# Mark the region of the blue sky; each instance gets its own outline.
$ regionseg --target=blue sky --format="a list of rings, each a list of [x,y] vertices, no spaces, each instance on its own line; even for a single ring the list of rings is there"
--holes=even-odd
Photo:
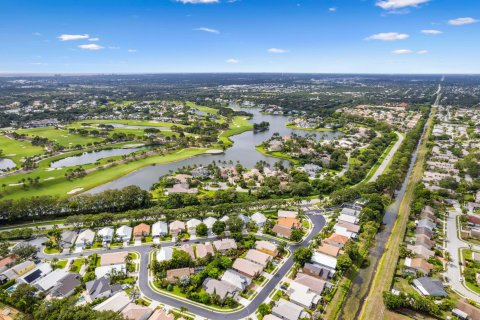
[[[303,72],[326,73],[480,73],[480,0],[218,0],[0,0],[0,73],[18,72],[87,73],[202,72]]]

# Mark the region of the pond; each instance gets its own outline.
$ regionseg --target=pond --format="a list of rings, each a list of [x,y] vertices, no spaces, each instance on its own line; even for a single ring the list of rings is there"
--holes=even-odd
[[[264,121],[270,122],[269,130],[262,132],[256,133],[249,131],[230,137],[234,145],[221,154],[209,155],[202,155],[176,162],[158,165],[147,166],[110,182],[87,191],[87,193],[96,193],[104,191],[108,189],[120,189],[130,185],[136,185],[147,191],[160,177],[176,171],[185,166],[203,165],[205,166],[213,162],[225,162],[234,164],[238,162],[247,168],[252,168],[258,162],[262,160],[272,165],[280,159],[268,156],[257,151],[255,147],[271,137],[276,132],[282,136],[289,135],[293,133],[304,136],[308,134],[315,134],[320,139],[330,140],[342,136],[343,132],[320,132],[300,130],[288,128],[286,125],[290,120],[286,116],[262,114],[258,108],[250,108],[245,110],[254,115],[250,122],[257,123]]]
[[[125,155],[133,153],[140,150],[145,148],[116,148],[114,149],[108,149],[90,152],[86,152],[80,155],[72,156],[56,161],[52,162],[49,166],[53,168],[74,166],[83,165],[87,164],[94,163],[98,160],[109,157]]]
[[[0,170],[11,169],[16,167],[15,161],[14,163],[12,160],[5,158],[0,158]]]

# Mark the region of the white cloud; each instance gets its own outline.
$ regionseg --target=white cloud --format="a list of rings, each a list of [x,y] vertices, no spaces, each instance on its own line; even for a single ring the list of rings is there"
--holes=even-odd
[[[427,29],[426,30],[422,30],[420,31],[424,34],[431,35],[438,35],[443,33],[442,31],[433,29]]]
[[[232,58],[228,59],[225,61],[225,62],[229,64],[238,64],[240,61],[236,59]]]
[[[77,34],[63,34],[58,37],[61,41],[68,41],[77,40],[88,39],[90,35],[86,34],[81,35]]]
[[[420,4],[429,2],[431,0],[380,0],[376,2],[376,6],[378,6],[386,10],[392,10],[402,8],[411,7],[415,7],[419,5]]]
[[[406,39],[410,36],[408,34],[404,34],[395,32],[388,32],[386,33],[380,33],[372,35],[366,38],[368,40],[376,40],[389,41],[393,41]]]
[[[427,50],[421,50],[417,51],[417,54],[427,54],[430,52]]]
[[[455,26],[459,26],[469,24],[477,23],[479,20],[469,17],[462,17],[460,18],[448,20],[448,24]]]
[[[95,44],[85,44],[81,45],[78,45],[78,48],[86,50],[100,50],[104,48],[105,47]]]
[[[217,3],[220,1],[218,0],[177,0],[175,1],[180,2],[186,4],[202,4]]]
[[[42,34],[38,32],[34,32],[33,34],[32,32],[32,35],[37,36],[41,36]]]
[[[413,53],[413,51],[408,49],[398,49],[391,52],[394,54],[409,54]]]
[[[100,38],[96,37],[92,38],[89,38],[88,41],[95,42],[100,40]]]
[[[220,31],[215,29],[204,27],[200,27],[202,28],[197,28],[193,30],[206,32],[210,33],[219,34],[220,32]]]
[[[267,50],[270,53],[274,53],[278,54],[279,53],[283,53],[287,52],[287,50],[279,48],[271,48]]]
[[[330,7],[328,10],[331,12],[336,12],[337,10],[337,8],[335,7]]]
[[[127,51],[130,53],[134,53],[137,52],[137,49],[128,49]]]

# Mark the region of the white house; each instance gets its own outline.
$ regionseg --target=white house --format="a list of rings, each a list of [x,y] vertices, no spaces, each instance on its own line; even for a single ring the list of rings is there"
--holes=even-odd
[[[311,259],[312,262],[328,268],[334,270],[336,269],[337,262],[336,258],[322,253],[316,252],[314,252]]]
[[[161,247],[161,248],[157,253],[157,259],[159,262],[166,261],[172,259],[173,253],[173,248],[171,247]]]
[[[189,234],[195,234],[196,232],[196,228],[199,224],[203,223],[199,220],[194,218],[189,220],[186,223],[187,229]]]
[[[211,232],[213,225],[213,224],[218,220],[212,217],[207,217],[207,218],[203,220],[203,222],[207,227],[209,231],[210,232]]]
[[[166,236],[168,233],[168,226],[166,222],[162,221],[158,221],[152,225],[152,236],[153,238],[157,237]]]
[[[267,219],[263,214],[259,212],[255,212],[251,217],[251,220],[259,227],[264,227],[262,226],[266,223]]]
[[[95,275],[97,279],[99,279],[112,273],[113,272],[117,272],[117,273],[126,271],[126,265],[125,263],[121,263],[121,264],[110,265],[104,266],[100,266],[95,269]]]
[[[97,232],[98,237],[99,236],[102,237],[102,241],[105,245],[105,243],[109,243],[111,242],[113,238],[114,232],[113,228],[109,227],[105,227],[101,229]]]
[[[78,235],[75,245],[77,250],[81,250],[86,246],[92,245],[94,241],[95,235],[95,234],[92,230],[86,229]]]
[[[116,230],[116,237],[119,241],[126,242],[130,241],[130,240],[132,236],[132,230],[134,230],[130,227],[125,225],[120,227]]]

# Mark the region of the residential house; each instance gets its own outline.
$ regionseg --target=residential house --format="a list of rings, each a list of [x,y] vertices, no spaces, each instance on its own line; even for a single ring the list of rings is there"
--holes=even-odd
[[[157,221],[159,222],[155,222],[152,226],[152,236],[153,238],[157,238],[162,237],[168,235],[168,226],[166,222],[162,221]]]
[[[204,280],[203,286],[205,290],[208,294],[217,294],[221,301],[225,300],[225,298],[229,297],[234,298],[238,289],[237,287],[227,282],[221,281],[212,278],[208,278]]]
[[[331,236],[326,239],[323,240],[323,243],[325,243],[342,248],[348,242],[349,238],[343,235],[337,234],[338,233],[333,233]]]
[[[202,223],[200,220],[193,218],[195,219],[191,219],[186,222],[187,230],[189,234],[194,235],[196,234],[196,227]]]
[[[117,227],[116,233],[116,237],[118,241],[125,242],[129,242],[132,236],[132,228],[128,226],[125,225],[118,228]]]
[[[315,309],[317,305],[321,298],[319,295],[312,291],[306,286],[298,282],[292,281],[287,291],[290,301],[304,308]]]
[[[128,252],[114,252],[116,253],[112,253],[102,254],[100,257],[100,266],[107,266],[111,265],[124,264],[127,256],[128,256]]]
[[[193,268],[177,268],[179,269],[175,269],[167,270],[166,280],[172,283],[176,282],[176,280],[181,278],[183,276],[190,276],[195,273]]]
[[[161,247],[159,251],[157,253],[156,257],[159,262],[171,260],[173,256],[173,248],[171,247]]]
[[[357,224],[359,220],[358,216],[345,214],[340,214],[337,219],[339,222],[342,221],[353,224]]]
[[[279,219],[282,218],[297,218],[298,214],[298,212],[294,211],[278,210],[278,211],[277,215]]]
[[[267,220],[267,218],[263,214],[259,212],[255,212],[251,217],[251,219],[259,228],[263,227]]]
[[[429,219],[425,218],[417,222],[417,227],[422,228],[422,227],[425,228],[430,229],[432,231],[436,229],[436,224]]]
[[[317,246],[316,251],[320,253],[326,254],[333,257],[337,257],[340,253],[341,252],[341,248],[338,247],[327,243],[322,243],[318,248]]]
[[[334,257],[322,253],[316,252],[314,252],[311,259],[312,262],[321,266],[334,270],[336,269],[337,259]]]
[[[113,273],[125,273],[126,271],[126,264],[127,263],[123,262],[121,263],[112,265],[108,265],[97,267],[94,271],[96,278],[100,278],[105,276],[109,276]]]
[[[433,234],[433,231],[427,228],[423,227],[417,227],[415,230],[415,234],[418,235],[424,235],[428,237],[428,238],[432,238]]]
[[[71,230],[65,230],[64,232],[63,230],[61,237],[62,237],[61,242],[61,246],[64,248],[68,248],[72,246],[75,242],[75,240],[78,234],[78,232]]]
[[[272,314],[284,320],[298,320],[301,316],[304,308],[296,304],[281,298],[272,309]]]
[[[335,270],[316,264],[309,263],[305,263],[305,264],[302,270],[305,274],[318,278],[327,280],[333,277]]]
[[[457,300],[456,307],[452,312],[453,314],[458,316],[460,314],[463,316],[468,316],[459,319],[479,320],[480,318],[480,309],[470,304],[468,300],[464,298],[460,298],[462,299]],[[458,311],[456,312],[453,311]]]
[[[39,263],[36,267],[23,275],[16,280],[17,283],[24,283],[31,284],[53,271],[52,266],[48,263]]]
[[[434,243],[433,239],[432,241],[428,236],[422,234],[418,234],[415,238],[415,245],[419,245],[423,246],[428,249],[430,249],[433,247]]]
[[[241,220],[242,220],[243,223],[246,224],[250,221],[250,218],[247,216],[243,214],[239,214],[237,217]]]
[[[255,242],[255,249],[259,251],[263,252],[272,256],[272,257],[276,257],[277,256],[279,252],[278,251],[277,245],[271,242],[263,240],[260,240]]]
[[[240,273],[249,277],[254,278],[260,274],[263,270],[263,266],[245,259],[241,258],[237,258],[234,262],[232,268]]]
[[[169,224],[170,232],[170,233],[172,237],[177,237],[178,235],[186,230],[185,223],[181,221],[177,220],[174,221]]]
[[[348,215],[358,217],[361,211],[357,210],[347,207],[343,207],[340,213],[342,215]]]
[[[221,253],[225,253],[230,250],[235,249],[237,249],[237,245],[234,239],[227,238],[229,239],[215,240],[213,243],[214,246],[217,251]]]
[[[262,252],[254,249],[249,249],[251,250],[248,250],[245,256],[245,260],[246,259],[261,265],[264,267],[266,267],[268,263],[269,262],[273,259],[272,256]]]
[[[280,318],[272,314],[268,314],[264,316],[263,319],[264,320],[282,320],[282,318]]]
[[[117,292],[121,290],[121,285],[110,285],[110,281],[107,277],[102,277],[97,279],[90,281],[86,283],[86,293],[89,299],[93,301],[98,298],[104,298],[109,297]]]
[[[189,254],[193,261],[194,259],[195,261],[195,255],[193,246],[188,244],[184,244],[177,248],[177,250],[183,251]]]
[[[18,278],[26,274],[30,271],[34,269],[36,265],[33,261],[27,260],[28,261],[21,262],[21,263],[14,266],[9,269],[5,270],[2,274],[3,275],[9,280],[13,280]]]
[[[340,221],[335,224],[334,229],[336,233],[344,235],[350,238],[355,236],[359,232],[360,228],[360,226],[355,224],[344,221]]]
[[[417,271],[423,273],[424,275],[428,275],[433,269],[433,265],[429,263],[424,259],[420,258],[411,258],[407,257],[405,260],[405,272],[410,273],[416,274]]]
[[[125,319],[134,320],[147,320],[153,312],[153,310],[149,307],[138,305],[133,303],[130,303],[122,310],[121,314]]]
[[[82,284],[80,275],[76,273],[70,273],[58,281],[56,285],[53,288],[50,294],[53,298],[65,298],[70,296],[74,293],[76,288],[80,286]]]
[[[191,172],[192,177],[201,179],[205,179],[209,177],[210,175],[210,173],[207,167],[198,167],[194,169]]]
[[[211,235],[212,231],[212,230],[214,223],[218,220],[212,217],[207,217],[207,218],[203,220],[203,222],[207,227],[208,229],[208,231]]]
[[[17,259],[17,257],[13,255],[10,255],[0,260],[0,272],[2,272],[6,270],[10,267],[13,266]]]
[[[252,279],[232,269],[227,269],[222,276],[221,280],[230,284],[234,286],[240,290],[240,291],[244,291],[251,283]]]
[[[301,225],[300,221],[298,219],[294,218],[279,218],[277,222],[277,224],[282,226],[290,228],[290,229],[295,228],[299,228]]]
[[[446,297],[447,293],[445,292],[443,284],[441,280],[427,277],[420,277],[422,278],[418,278],[413,281],[413,285],[421,294],[425,296],[442,297]]]
[[[213,247],[211,243],[209,242],[207,242],[203,244],[197,244],[195,248],[196,257],[200,259],[205,258],[209,253],[212,257],[215,255]]]
[[[84,246],[90,246],[93,244],[95,236],[95,234],[92,230],[86,229],[79,234],[76,240],[75,247],[76,245],[77,250],[81,250],[82,249],[86,247]]]
[[[276,223],[272,229],[272,232],[276,234],[279,237],[287,238],[288,239],[290,238],[292,233],[292,229],[288,227],[277,224]]]
[[[127,306],[131,301],[130,297],[123,291],[120,291],[101,303],[92,308],[97,311],[108,311],[119,312]]]
[[[62,279],[69,274],[68,273],[68,272],[63,269],[56,269],[44,277],[39,280],[35,282],[34,287],[41,291],[47,291],[51,289]]]
[[[140,224],[134,227],[133,232],[133,236],[135,239],[136,240],[140,240],[144,237],[148,236],[150,233],[150,225],[143,223]]]
[[[327,283],[325,280],[314,277],[304,273],[297,273],[297,275],[294,281],[295,282],[303,285],[309,288],[309,290],[319,295],[321,295],[327,285]]]
[[[175,318],[174,314],[167,314],[167,311],[163,309],[156,309],[153,313],[148,320],[175,320]]]
[[[113,238],[114,233],[114,229],[110,227],[104,227],[97,232],[97,236],[101,237],[102,239],[102,243],[104,244],[111,243]]]
[[[419,245],[421,246],[414,245],[416,246],[409,245],[408,244],[407,249],[412,251],[416,256],[427,260],[431,257],[435,255],[434,251],[429,250],[423,246]]]

